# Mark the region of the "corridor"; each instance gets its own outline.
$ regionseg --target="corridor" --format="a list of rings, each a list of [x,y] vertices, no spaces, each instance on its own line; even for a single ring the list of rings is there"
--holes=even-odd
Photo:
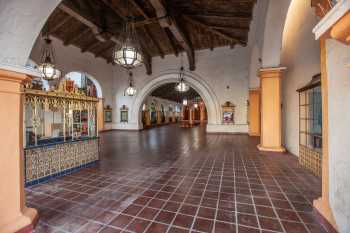
[[[312,201],[321,195],[321,181],[297,165],[297,158],[288,154],[260,154],[256,148],[259,140],[243,135],[224,135],[206,134],[203,127],[184,129],[174,125],[137,132],[113,131],[101,133],[101,144],[100,161],[98,165],[50,182],[32,187],[27,189],[27,206],[38,208],[40,219],[35,232],[63,232],[68,233],[79,232],[83,233],[96,232],[104,233],[121,232],[177,233],[188,232],[270,233],[274,232],[301,233],[324,233],[312,215]]]

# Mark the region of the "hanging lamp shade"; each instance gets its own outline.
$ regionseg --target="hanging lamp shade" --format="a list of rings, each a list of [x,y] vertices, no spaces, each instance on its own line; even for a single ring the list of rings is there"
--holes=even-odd
[[[133,86],[132,79],[132,74],[130,71],[129,76],[129,85],[125,91],[125,94],[129,96],[133,96],[135,95],[137,91],[135,87]]]
[[[54,52],[52,44],[52,40],[48,37],[44,38],[44,43],[41,56],[41,63],[38,68],[41,72],[42,74],[42,78],[48,81],[56,80],[56,79],[60,78],[61,74],[60,70],[56,69],[55,65]]]
[[[143,58],[139,44],[139,43],[135,29],[133,16],[129,16],[125,23],[123,30],[119,39],[121,43],[115,47],[113,54],[113,59],[115,63],[125,68],[130,69],[137,67],[143,63]],[[128,14],[130,15],[130,11],[128,8]]]
[[[184,99],[183,101],[183,105],[186,106],[187,106],[188,102],[187,99]]]
[[[181,67],[179,75],[179,79],[180,79],[179,83],[175,86],[175,90],[179,92],[185,92],[189,91],[190,87],[188,84],[187,85],[184,79],[185,74],[184,73],[184,69],[185,68]]]

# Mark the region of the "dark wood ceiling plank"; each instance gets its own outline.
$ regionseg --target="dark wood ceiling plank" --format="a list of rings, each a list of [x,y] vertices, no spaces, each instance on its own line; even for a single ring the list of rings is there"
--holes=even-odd
[[[157,50],[159,54],[163,59],[164,57],[164,53],[162,49],[157,41],[154,37],[149,28],[147,26],[143,28],[143,30],[145,34],[150,40]]]
[[[97,40],[94,40],[92,41],[85,46],[81,48],[81,52],[84,53],[93,49],[97,47],[101,42]]]
[[[84,30],[80,32],[74,33],[71,34],[70,38],[69,38],[64,41],[64,45],[67,46],[74,43],[80,39],[84,36],[90,34],[88,33],[92,33],[91,32],[90,28],[85,28]]]
[[[110,0],[99,0],[101,1],[107,6],[116,14],[122,19],[125,20],[127,19],[126,15],[118,8],[114,6]]]
[[[149,17],[140,4],[134,0],[129,0],[131,3],[136,9],[145,19],[149,19]]]
[[[102,42],[105,42],[106,40],[104,37],[100,36],[100,32],[102,31],[95,23],[84,17],[76,11],[66,5],[67,4],[62,3],[58,6],[59,8],[59,9],[77,20],[91,29],[91,31],[95,34],[97,39]]]
[[[176,42],[175,42],[171,33],[168,28],[163,28],[164,32],[166,35],[168,39],[173,51],[176,57],[177,55],[178,57],[179,52]]]
[[[246,43],[236,38],[234,38],[228,35],[210,27],[209,27],[203,23],[190,17],[186,15],[184,15],[183,18],[189,22],[193,23],[191,24],[197,25],[208,31],[221,37],[231,42],[232,43],[238,43],[244,45]]]
[[[174,17],[168,16],[168,12],[167,12],[166,8],[161,1],[162,0],[150,0],[151,5],[152,5],[156,12],[156,14],[159,19],[158,21],[161,26],[161,27],[168,28],[172,33],[179,43],[183,48],[186,52],[189,62],[189,67],[191,71],[195,70],[195,57],[194,50],[191,43],[188,38],[188,37],[180,27],[178,23],[175,19]]]
[[[111,43],[109,44],[105,47],[96,52],[95,53],[95,57],[100,57],[105,53],[115,47],[115,44],[113,43]],[[112,57],[112,56],[113,55],[109,56]]]
[[[53,27],[48,29],[48,34],[51,35],[49,34],[53,34],[57,31],[63,26],[71,20],[72,19],[69,15],[63,19]]]

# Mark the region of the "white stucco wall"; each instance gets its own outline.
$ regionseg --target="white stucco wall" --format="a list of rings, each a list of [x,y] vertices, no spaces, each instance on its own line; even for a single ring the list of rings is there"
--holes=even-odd
[[[213,51],[208,50],[196,51],[196,71],[186,73],[190,76],[195,76],[197,80],[210,89],[213,104],[212,109],[218,112],[212,114],[213,118],[209,115],[209,122],[207,130],[213,132],[248,132],[247,119],[248,79],[249,53],[248,49],[238,46],[233,50],[226,47],[222,48],[218,48]],[[180,64],[180,57],[170,55],[162,59],[158,57],[153,58],[153,72],[152,76],[147,76],[143,67],[137,68],[134,72],[134,83],[139,92],[134,97],[124,96],[124,91],[127,86],[127,73],[118,67],[114,67],[114,74],[116,82],[114,88],[114,109],[118,110],[123,105],[129,106],[130,113],[137,112],[135,101],[137,102],[137,95],[144,92],[143,88],[154,79],[161,77],[163,73],[172,74],[176,79]],[[226,101],[230,101],[236,105],[236,124],[233,126],[223,126],[221,123],[221,107]],[[135,129],[142,127],[138,125],[137,120],[133,120],[127,125],[120,125],[119,113],[114,116],[114,128]],[[211,106],[207,106],[210,113]],[[130,118],[139,118],[131,115]],[[199,87],[194,86],[195,89]],[[212,105],[207,103],[205,105]],[[200,93],[200,90],[196,90]]]
[[[350,69],[345,66],[350,63],[350,47],[342,44],[334,40],[327,40],[327,59],[328,81],[328,92],[329,96],[328,100],[329,108],[329,158],[330,204],[340,233],[345,233],[350,232],[350,178],[349,174],[350,170],[350,158],[349,154],[350,150],[350,144],[349,142],[350,136]]]
[[[290,6],[286,20],[283,36],[283,43],[281,60],[282,66],[288,67],[283,77],[282,86],[283,116],[283,138],[286,149],[295,155],[299,155],[299,95],[296,90],[311,81],[313,75],[320,73],[320,47],[319,42],[315,40],[312,30],[318,21],[313,8],[310,7],[310,0],[293,0]]]
[[[249,40],[248,45],[250,49],[249,82],[249,89],[256,89],[260,87],[260,81],[258,76],[258,72],[261,67],[262,49],[264,37],[265,21],[266,16],[268,7],[269,0],[259,0],[255,5],[253,13],[253,19],[250,26],[249,36]]]

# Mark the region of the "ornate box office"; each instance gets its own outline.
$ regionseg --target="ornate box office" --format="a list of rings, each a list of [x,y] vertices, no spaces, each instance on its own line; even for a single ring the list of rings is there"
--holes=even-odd
[[[322,172],[322,107],[321,84],[321,79],[320,75],[315,75],[311,81],[305,86],[297,90],[299,93],[299,161],[300,165],[311,171],[313,173],[318,176],[321,176]]]
[[[89,96],[75,86],[72,87],[71,81],[62,81],[57,89],[48,91],[33,89],[31,85],[27,85],[24,89],[24,134],[25,180],[27,186],[43,182],[57,176],[61,176],[94,164],[99,160],[99,142],[97,130],[97,107],[98,99],[94,97]]]

